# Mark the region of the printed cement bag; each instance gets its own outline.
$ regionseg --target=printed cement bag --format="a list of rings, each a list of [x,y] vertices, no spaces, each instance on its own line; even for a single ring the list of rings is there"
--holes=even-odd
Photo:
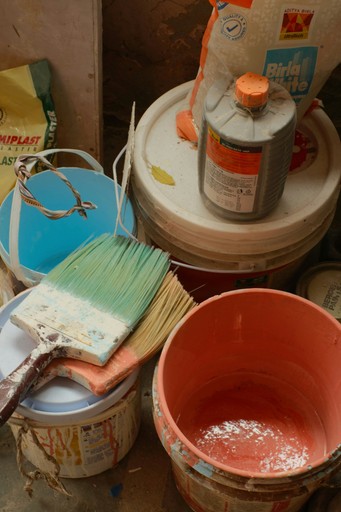
[[[56,141],[56,116],[53,102],[50,92],[51,76],[47,60],[43,60],[35,63],[6,70],[0,72],[0,204],[15,183],[16,178],[13,166],[16,159],[20,154],[33,154],[41,150],[55,147]]]
[[[263,75],[285,87],[291,94],[297,105],[298,122],[310,106],[333,70],[341,61],[341,0],[301,0],[296,2],[281,0],[232,0],[228,2],[209,0],[213,7],[213,11],[208,23],[202,42],[199,71],[193,88],[188,99],[188,109],[177,114],[177,127],[179,135],[190,140],[196,140],[201,121],[204,102],[208,90],[215,80],[223,78],[230,73],[237,77],[249,71]]]

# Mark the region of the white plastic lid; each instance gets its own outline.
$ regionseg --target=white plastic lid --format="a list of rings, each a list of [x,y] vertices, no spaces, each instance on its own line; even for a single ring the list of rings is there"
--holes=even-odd
[[[61,377],[56,377],[36,391],[28,394],[15,411],[25,417],[49,424],[73,424],[77,421],[93,417],[104,411],[113,405],[124,396],[137,379],[138,369],[108,393],[102,396],[95,396],[91,391],[79,384],[67,378]],[[26,290],[17,296],[0,309],[0,351],[1,355],[0,362],[0,378],[5,377],[17,367],[33,349],[35,345],[33,341],[24,331],[13,325],[9,318],[11,313],[31,290]]]

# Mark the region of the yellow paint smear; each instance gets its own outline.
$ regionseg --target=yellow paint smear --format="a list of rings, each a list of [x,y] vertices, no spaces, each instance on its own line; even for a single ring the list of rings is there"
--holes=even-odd
[[[154,178],[158,181],[163,184],[174,186],[175,182],[172,176],[170,175],[164,170],[157,166],[153,165],[151,167],[151,171]]]

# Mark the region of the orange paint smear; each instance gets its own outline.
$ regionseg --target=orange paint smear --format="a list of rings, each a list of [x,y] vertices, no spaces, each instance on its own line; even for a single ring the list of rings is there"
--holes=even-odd
[[[215,21],[218,19],[218,13],[214,0],[209,0],[214,8],[209,19],[206,29],[203,36],[200,58],[200,67],[192,89],[189,101],[189,109],[177,113],[176,118],[176,127],[178,136],[186,140],[196,143],[198,142],[198,134],[194,122],[192,114],[192,110],[198,91],[200,85],[204,77],[203,70],[205,66],[208,52],[208,45]]]
[[[119,445],[114,435],[113,427],[110,417],[109,419],[103,422],[103,438],[109,440],[110,446],[112,453],[113,457],[112,462],[113,467],[117,464],[118,460],[118,455]]]
[[[202,81],[204,76],[202,71],[205,67],[208,51],[208,46],[211,36],[211,35],[215,22],[218,18],[218,12],[215,6],[210,17],[205,31],[203,36],[202,43],[202,47],[200,57],[200,66],[201,70],[198,74],[197,78],[196,78],[194,87],[191,95],[190,102],[190,107],[192,108],[194,104],[195,99],[199,86]]]
[[[63,358],[57,359],[48,365],[44,373],[44,377],[47,381],[52,377],[56,376],[67,377],[77,382],[87,388],[95,395],[103,395],[114,387],[135,370],[139,365],[139,360],[134,351],[128,347],[121,345],[111,357],[107,363],[103,366],[99,366],[84,362],[85,361]]]
[[[251,8],[252,6],[253,0],[230,0],[230,2],[229,3],[234,5],[246,8]]]
[[[219,378],[197,391],[182,407],[178,422],[178,426],[186,437],[202,452],[211,458],[225,465],[246,471],[268,473],[296,470],[325,455],[326,441],[324,429],[318,416],[307,400],[293,389],[274,379],[265,378],[256,379],[252,376],[231,387],[231,380]]]

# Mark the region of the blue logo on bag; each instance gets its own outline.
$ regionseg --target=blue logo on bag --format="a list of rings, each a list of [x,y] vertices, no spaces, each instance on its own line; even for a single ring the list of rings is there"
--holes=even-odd
[[[218,11],[219,10],[223,9],[227,4],[228,6],[228,2],[225,2],[218,0],[216,1],[217,7]]]
[[[318,47],[299,47],[297,48],[290,48],[269,50],[267,51],[263,74],[271,80],[280,84],[285,87],[297,103],[308,94],[314,75],[318,51]]]

